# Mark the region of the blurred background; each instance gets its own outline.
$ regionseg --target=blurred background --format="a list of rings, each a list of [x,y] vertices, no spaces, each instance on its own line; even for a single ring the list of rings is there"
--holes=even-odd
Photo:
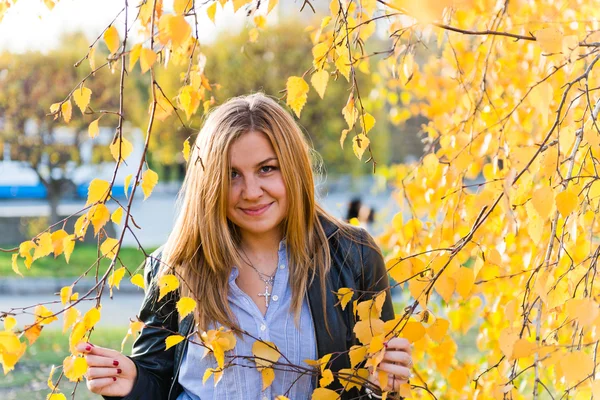
[[[45,229],[84,208],[88,184],[94,178],[111,180],[114,164],[108,146],[116,128],[117,117],[102,116],[99,134],[92,140],[87,131],[89,123],[98,116],[82,115],[75,106],[69,126],[46,115],[52,104],[60,101],[90,72],[87,64],[74,67],[86,54],[90,45],[123,7],[122,1],[61,0],[51,12],[40,2],[18,2],[0,24],[0,248],[11,249]],[[366,108],[377,119],[373,151],[378,167],[375,175],[371,165],[359,162],[352,151],[350,139],[340,148],[340,134],[346,125],[340,112],[348,98],[346,81],[330,82],[323,101],[312,90],[299,122],[316,149],[317,191],[325,208],[342,219],[356,218],[353,223],[362,224],[375,234],[381,231],[383,222],[389,222],[398,208],[387,174],[391,164],[419,159],[423,149],[418,133],[423,122],[390,108],[390,104],[407,105],[409,101],[400,91],[389,90],[387,99],[375,96],[376,83],[366,74],[360,74],[360,88]],[[299,14],[302,1],[285,1],[270,15],[267,28],[255,42],[249,42],[248,22],[243,13],[219,15],[216,26],[207,18],[201,24],[201,52],[206,55],[206,75],[220,86],[213,91],[214,103],[218,104],[233,96],[260,91],[279,98],[289,75],[302,75],[310,66],[312,45],[306,27],[312,23],[318,26],[323,15],[308,9]],[[137,245],[149,252],[165,242],[176,213],[176,196],[184,175],[183,142],[201,127],[202,117],[200,110],[184,129],[174,115],[154,125],[148,163],[159,174],[160,180],[151,197],[144,202],[139,195],[133,206],[133,217],[140,230],[134,235],[126,234],[121,257],[132,273],[145,258]],[[12,272],[10,253],[0,252],[0,310],[57,300],[53,294],[94,265],[97,257],[97,240],[90,229],[83,245],[78,245],[68,265],[62,256],[55,260],[44,258],[36,262],[30,270],[21,269],[24,279]],[[45,333],[12,373],[0,379],[0,399],[45,398],[47,375],[52,364],[61,364],[68,351],[67,338],[59,330]],[[120,169],[111,195],[117,199],[125,200],[124,177],[134,172],[141,156],[148,113],[149,77],[135,68],[127,76],[125,113],[127,121],[124,132],[134,147],[134,152]],[[129,320],[135,317],[143,291],[124,281],[117,293],[119,303],[104,299],[102,312],[103,317],[94,335],[99,344],[119,348]],[[94,94],[93,107],[97,110],[118,110],[119,75],[105,68],[86,84]],[[170,67],[168,71],[157,67],[157,77],[168,97],[175,97],[182,71]],[[108,51],[101,42],[94,58],[97,66],[105,61]],[[107,234],[114,237],[121,228],[109,222]],[[72,231],[76,217],[58,225]],[[80,291],[93,284],[95,278],[83,278]],[[81,387],[76,398],[94,398]],[[116,26],[122,26],[124,17],[117,17]],[[377,68],[376,59],[370,68]]]

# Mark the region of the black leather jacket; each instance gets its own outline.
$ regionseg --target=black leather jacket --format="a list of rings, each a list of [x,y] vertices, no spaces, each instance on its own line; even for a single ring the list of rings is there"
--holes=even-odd
[[[328,334],[322,309],[323,302],[319,279],[314,279],[308,290],[308,298],[316,336],[318,358],[333,352],[345,352],[353,345],[358,344],[353,331],[355,320],[350,303],[343,311],[339,305],[335,306],[338,300],[334,292],[343,287],[359,290],[367,290],[376,293],[389,287],[387,275],[383,259],[370,235],[362,229],[356,228],[355,234],[357,241],[352,240],[339,232],[339,227],[321,218],[321,222],[328,239],[331,253],[332,265],[326,280],[325,300],[329,330]],[[175,400],[182,390],[177,379],[179,370],[188,341],[185,340],[165,352],[165,339],[175,331],[187,337],[194,325],[191,313],[180,322],[175,305],[177,295],[167,296],[157,303],[158,287],[150,283],[158,268],[161,248],[146,261],[145,276],[147,290],[139,316],[146,326],[134,344],[131,359],[135,362],[137,369],[137,378],[131,393],[122,400]],[[331,370],[337,371],[343,368],[350,368],[349,357],[345,354],[339,357],[332,357]],[[385,321],[395,318],[389,291],[380,316]],[[345,399],[358,398],[361,394],[354,389],[343,394],[341,398]],[[327,388],[334,390],[341,387],[337,380]],[[108,399],[122,399],[120,398],[104,397]],[[240,400],[245,397],[240,393]],[[363,300],[370,298],[363,296]]]

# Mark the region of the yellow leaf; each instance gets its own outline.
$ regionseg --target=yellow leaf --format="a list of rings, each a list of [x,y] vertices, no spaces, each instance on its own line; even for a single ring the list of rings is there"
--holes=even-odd
[[[351,369],[347,368],[345,369],[340,369],[338,373],[338,378],[341,384],[345,389],[345,391],[349,391],[353,388],[361,389],[362,385],[360,382],[367,382],[369,375],[369,371],[365,368]]]
[[[111,25],[104,33],[103,37],[111,54],[113,54],[119,49],[120,45],[119,33],[118,32],[116,28],[116,27]]]
[[[72,253],[74,249],[75,243],[75,235],[73,234],[69,235],[63,239],[63,250],[65,257],[66,262],[69,263],[69,260]]]
[[[64,359],[63,364],[63,368],[64,374],[70,381],[75,382],[80,380],[84,375],[87,372],[88,366],[85,358],[73,356],[69,356]]]
[[[594,321],[598,316],[600,314],[600,310],[597,303],[590,298],[586,298],[582,299],[569,299],[566,303],[566,311],[568,316],[572,319],[576,319],[582,327],[587,327],[591,326]]]
[[[53,103],[50,107],[50,111],[54,116],[54,120],[56,120],[57,119],[59,115],[59,111],[61,104],[62,103]]]
[[[196,309],[197,304],[195,300],[189,297],[182,297],[177,303],[176,307],[178,311],[180,319],[182,319]]]
[[[144,173],[142,177],[142,181],[141,185],[144,195],[144,200],[146,200],[151,194],[158,181],[158,174],[150,169],[147,169]]]
[[[145,48],[142,48],[140,54],[140,65],[142,74],[143,74],[149,70],[155,62],[157,57],[157,55],[153,50]]]
[[[349,81],[350,77],[351,68],[350,61],[346,52],[347,51],[344,47],[341,54],[339,54],[335,61],[335,65],[338,71]]]
[[[94,307],[87,311],[83,318],[83,325],[86,331],[88,331],[92,329],[97,323],[100,319],[101,318],[101,314],[99,309]]]
[[[355,368],[356,366],[357,365],[365,360],[367,353],[367,347],[365,346],[355,345],[350,348],[349,352],[349,356],[352,368]]]
[[[93,206],[88,212],[88,217],[89,221],[93,224],[94,228],[94,235],[97,236],[101,229],[110,219],[110,212],[108,208],[104,203],[100,203]]]
[[[20,244],[19,249],[19,255],[24,258],[25,258],[24,262],[28,270],[30,268],[33,261],[33,258],[30,251],[36,248],[36,244],[32,241],[25,241]]]
[[[267,14],[270,14],[271,12],[278,3],[279,0],[269,0],[268,11],[267,9]],[[277,400],[279,400],[278,398]]]
[[[448,382],[452,388],[460,392],[468,382],[469,378],[463,369],[454,369],[448,377]]]
[[[427,328],[427,333],[430,338],[439,343],[444,339],[448,330],[449,326],[449,321],[447,320],[438,318],[432,325]]]
[[[24,333],[24,334],[27,339],[29,343],[29,345],[33,345],[36,342],[40,335],[43,328],[44,327],[40,324],[36,324],[32,325],[29,325],[25,326]]]
[[[189,138],[184,141],[183,150],[183,156],[186,162],[189,162],[190,152],[190,145]]]
[[[144,277],[140,274],[135,274],[131,279],[131,283],[143,289],[145,289],[145,284]]]
[[[322,387],[325,387],[331,384],[334,380],[334,378],[331,369],[327,369],[322,372],[321,376],[322,376],[319,381],[319,385]]]
[[[187,85],[182,87],[179,93],[178,98],[181,108],[185,111],[188,122],[191,117],[197,110],[200,104],[200,100],[199,91],[191,86]]]
[[[214,2],[207,8],[207,14],[209,18],[213,23],[214,25],[215,21],[215,17],[217,9],[217,4],[218,3]]]
[[[132,177],[132,174],[130,174],[126,176],[124,180],[124,192],[126,196],[127,197],[128,197],[129,187]]]
[[[341,306],[342,310],[345,310],[346,306],[353,296],[353,290],[349,288],[340,288],[337,293],[337,296]]]
[[[287,91],[287,103],[292,109],[296,114],[299,118],[302,109],[306,103],[309,87],[302,77],[292,76],[288,78],[286,87]]]
[[[118,225],[120,224],[122,219],[123,213],[123,209],[120,207],[119,207],[112,213],[111,218],[112,222]]]
[[[456,290],[462,298],[466,300],[470,294],[474,284],[475,277],[472,269],[465,267],[461,267],[458,271],[455,277],[456,285]]]
[[[311,398],[311,400],[337,400],[339,397],[338,393],[332,390],[325,388],[318,388],[313,391]]]
[[[575,351],[567,354],[558,362],[560,366],[566,381],[569,386],[573,385],[582,381],[590,375],[591,375],[594,369],[594,361],[589,355],[582,351]]]
[[[77,320],[81,315],[79,311],[75,308],[73,307],[69,307],[63,314],[63,333],[64,333],[75,324]]]
[[[95,56],[96,46],[93,46],[90,50],[88,54],[88,61],[91,69],[93,72],[96,68],[95,60]]]
[[[507,328],[502,331],[500,335],[498,340],[500,349],[504,355],[508,358],[512,356],[514,345],[519,338],[519,334],[510,328]]]
[[[167,350],[172,347],[183,341],[185,338],[184,336],[180,335],[170,335],[165,339],[166,349],[164,350]]]
[[[100,118],[97,119],[91,122],[88,128],[88,134],[90,138],[94,138],[98,135],[99,131],[99,122]]]
[[[251,28],[248,33],[249,37],[249,41],[250,43],[254,43],[258,40],[259,34],[259,33],[258,29],[254,28]]]
[[[113,272],[113,273],[108,279],[108,284],[111,289],[114,285],[118,290],[121,281],[125,274],[126,270],[124,267],[121,267]]]
[[[52,393],[54,394],[49,394],[46,400],[67,400],[64,394],[60,393]]]
[[[105,202],[106,198],[110,193],[110,183],[104,180],[99,179],[95,178],[90,183],[88,189],[88,197],[86,202],[86,206],[92,204],[99,202]]]
[[[12,257],[12,264],[11,262],[12,269],[14,272],[22,277],[24,277],[23,276],[19,269],[17,260],[19,255],[17,254],[13,254]]]
[[[312,48],[313,61],[313,65],[316,70],[322,70],[326,61],[330,48],[330,44],[326,42],[321,42],[323,43],[319,43]]]
[[[512,355],[510,359],[516,359],[530,356],[534,352],[537,347],[536,343],[529,342],[526,338],[521,338],[516,341],[513,346],[513,351]]]
[[[214,371],[214,369],[212,368],[207,368],[203,374],[202,383],[205,384],[207,380],[211,377]],[[213,5],[216,5],[216,3],[213,3]]]
[[[355,324],[354,331],[358,340],[363,344],[366,345],[370,344],[372,337],[384,333],[384,322],[378,319],[372,319],[360,321]]]
[[[272,383],[275,377],[274,369],[270,368],[264,368],[261,370],[262,380],[262,389],[263,391],[267,389]]]
[[[119,248],[119,242],[117,239],[111,238],[106,238],[105,240],[100,247],[101,254],[106,257],[111,259],[115,257],[117,252]]]
[[[41,325],[46,325],[57,320],[57,318],[52,311],[43,305],[37,305],[34,310],[35,319],[35,323]]]
[[[82,86],[81,88],[75,90],[73,94],[73,98],[76,104],[84,115],[86,109],[90,102],[92,92],[91,89]]]
[[[180,15],[184,14],[188,11],[189,11],[192,4],[193,4],[193,0],[174,0],[173,3],[173,7],[175,14]]]
[[[166,33],[171,41],[173,48],[176,48],[183,44],[190,36],[192,31],[190,26],[183,16],[163,15],[159,23],[159,28]]]
[[[44,257],[52,253],[54,248],[51,235],[49,232],[45,232],[38,238],[38,242],[34,252],[33,259],[34,260]]]
[[[555,200],[557,208],[561,214],[565,219],[569,215],[574,211],[578,204],[578,198],[577,194],[570,189],[567,189],[557,194]]]
[[[55,6],[55,4],[54,0],[43,0],[44,2],[44,3],[49,10],[52,11]]]
[[[254,17],[254,22],[257,28],[263,29],[266,28],[266,18],[262,15],[258,15]]]
[[[280,353],[274,343],[265,341],[260,341],[256,340],[252,347],[252,354],[256,357],[254,361],[259,369],[270,367],[272,363],[277,362],[280,357]]]
[[[50,372],[48,377],[47,384],[49,388],[50,389],[54,391],[58,389],[59,388],[55,385],[54,384],[52,380],[54,373],[57,368],[55,365],[53,365]],[[51,400],[51,396],[50,398],[49,396],[47,400]],[[56,397],[55,400],[57,400]]]
[[[376,121],[374,117],[370,114],[366,112],[365,112],[360,121],[363,131],[365,135],[368,134],[375,124]]]
[[[276,400],[290,400],[290,399],[282,395],[278,395],[275,399]]]
[[[133,149],[133,145],[126,138],[122,137],[121,139],[117,139],[110,144],[110,151],[115,161],[119,161],[119,151],[120,153],[120,160],[123,161],[127,159],[131,153]]]
[[[10,316],[6,316],[4,320],[4,327],[6,331],[11,331],[16,325],[17,321],[14,317],[9,315]]]
[[[329,78],[329,72],[323,69],[321,69],[312,74],[311,79],[311,83],[313,87],[319,95],[323,100],[326,89]]]
[[[367,136],[361,133],[353,137],[353,151],[356,157],[360,160],[361,160],[363,155],[365,151],[368,147],[370,143],[370,141]]]
[[[68,302],[71,296],[73,287],[71,286],[66,286],[62,288],[61,287],[60,294],[61,303],[64,305]]]
[[[61,112],[63,116],[63,121],[64,119],[65,123],[69,123],[71,119],[72,115],[72,105],[70,99],[66,100],[61,106]]]
[[[415,321],[408,321],[403,327],[401,332],[401,336],[407,339],[409,342],[414,343],[420,340],[425,335],[426,331],[421,322]]]
[[[135,339],[139,334],[142,329],[145,325],[142,321],[133,321],[129,323],[129,328],[127,332],[127,333],[122,341],[121,346],[121,352],[123,352],[124,347],[127,340],[129,336],[131,336]]]
[[[132,71],[136,63],[140,57],[142,48],[142,45],[143,44],[139,43],[134,45],[129,54],[130,59],[129,60],[129,71]]]
[[[167,274],[160,277],[158,282],[159,288],[159,301],[167,294],[179,288],[179,282],[178,278],[174,275],[171,274]]]
[[[65,230],[61,229],[56,231],[51,234],[51,238],[53,245],[53,252],[55,256],[56,257],[61,254],[62,254],[64,250],[63,243],[64,238],[68,236],[68,234]]]
[[[542,49],[543,53],[553,54],[562,52],[563,44],[563,33],[557,29],[553,27],[547,27],[549,28],[542,29],[535,32],[536,40]]]
[[[432,153],[428,153],[423,159],[423,167],[428,177],[433,177],[436,173],[439,165],[439,161],[436,155]]]
[[[378,370],[378,382],[380,387],[384,387],[386,386],[388,381],[388,377],[389,377],[387,372],[382,370]]]
[[[541,218],[545,220],[549,217],[552,211],[554,203],[554,192],[549,186],[544,186],[534,192],[532,198],[532,204],[535,209]]]
[[[342,111],[344,118],[347,123],[350,130],[353,128],[355,122],[357,117],[358,117],[358,109],[357,111],[354,105],[354,96],[355,95],[351,94],[348,99],[347,103]]]
[[[343,129],[340,138],[340,143],[342,150],[343,148],[344,142],[349,131],[348,129]]]

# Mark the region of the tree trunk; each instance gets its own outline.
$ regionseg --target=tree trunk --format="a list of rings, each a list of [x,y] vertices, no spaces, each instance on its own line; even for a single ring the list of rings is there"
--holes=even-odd
[[[50,184],[46,186],[48,203],[50,207],[50,225],[57,223],[60,219],[58,212],[58,207],[61,196],[61,190],[60,192],[61,187],[60,182],[55,181],[51,180]]]

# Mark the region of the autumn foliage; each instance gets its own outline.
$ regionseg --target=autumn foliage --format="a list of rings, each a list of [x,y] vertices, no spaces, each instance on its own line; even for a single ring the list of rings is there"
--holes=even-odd
[[[600,57],[600,10],[594,2],[452,0],[332,0],[321,20],[306,30],[313,49],[302,70],[281,83],[282,98],[298,118],[312,89],[322,98],[330,85],[346,85],[348,97],[338,115],[348,125],[340,134],[340,144],[350,143],[355,156],[397,185],[396,199],[402,211],[392,218],[379,242],[386,253],[388,272],[406,301],[397,305],[396,320],[380,321],[384,292],[367,301],[364,294],[341,288],[338,307],[353,307],[357,320],[355,335],[361,344],[349,350],[351,369],[334,372],[327,368],[331,355],[308,362],[320,379],[313,399],[335,399],[339,393],[327,388],[336,379],[346,388],[366,386],[370,367],[384,383],[388,377],[376,368],[383,357],[384,341],[398,335],[413,342],[414,376],[400,393],[406,398],[483,399],[600,398],[600,381],[596,380],[600,326],[600,313],[596,282],[600,226],[600,128],[596,119],[600,110],[598,61]],[[143,39],[136,41],[126,34],[128,26],[109,25],[93,44],[79,68],[114,70],[124,82],[128,72],[138,67],[151,83],[145,146],[146,151],[155,123],[176,113],[182,124],[213,106],[215,81],[205,75],[197,32],[197,15],[207,15],[214,22],[227,6],[248,16],[250,44],[268,33],[268,18],[278,1],[223,0],[210,2],[145,0],[136,9],[135,27],[141,31]],[[72,232],[52,227],[13,250],[13,269],[32,268],[40,257],[64,255],[66,263],[88,228],[101,237],[100,255],[113,260],[109,268],[99,272],[97,288],[117,288],[124,277],[142,288],[145,282],[133,266],[119,265],[118,253],[124,234],[131,231],[134,196],[150,196],[159,178],[142,158],[136,173],[125,178],[127,200],[111,214],[108,210],[113,182],[96,179],[90,183],[87,203]],[[89,337],[101,313],[97,308],[83,315],[76,309],[80,299],[99,296],[95,290],[75,294],[73,285],[59,292],[64,309],[56,315],[40,304],[35,309],[36,323],[21,327],[17,321],[24,310],[1,311],[5,329],[0,334],[0,359],[7,374],[42,332],[41,327],[61,320],[72,345]],[[390,121],[399,126],[415,115],[428,118],[422,128],[425,154],[416,164],[380,166],[370,144],[377,141],[378,123],[364,104],[367,96],[383,97]],[[112,120],[117,129],[110,147],[116,170],[131,153],[132,145],[123,135],[127,93],[120,90],[119,109],[111,113],[88,112],[96,94],[90,88],[91,73],[48,107],[48,117],[69,122],[74,112],[87,114],[90,137],[97,135],[99,120]],[[206,371],[204,382],[217,385],[226,368],[226,354],[237,342],[232,332],[220,328],[187,338],[174,333],[166,340],[165,349],[185,340],[194,340],[216,359],[219,369]],[[263,389],[272,383],[281,354],[272,343],[259,341],[252,347],[257,369],[261,370]],[[81,379],[86,369],[85,361],[74,351],[59,371],[49,373],[50,399],[62,398],[51,377],[59,373],[72,380]],[[154,72],[174,65],[187,67],[177,94],[165,94]],[[179,288],[180,281],[175,275],[163,275],[159,283],[161,297]],[[196,308],[195,300],[184,297],[176,304],[181,318]],[[123,227],[119,238],[104,237],[103,228],[109,220]],[[93,54],[100,42],[109,48],[109,57],[97,66]],[[369,75],[376,90],[363,94],[356,76]],[[133,321],[127,337],[137,335],[143,324]],[[184,158],[189,160],[190,140],[180,143]],[[372,48],[371,41],[384,38],[386,49]],[[15,0],[1,0],[0,17]],[[305,1],[297,7],[312,13],[313,2]],[[50,9],[56,0],[43,0]]]

